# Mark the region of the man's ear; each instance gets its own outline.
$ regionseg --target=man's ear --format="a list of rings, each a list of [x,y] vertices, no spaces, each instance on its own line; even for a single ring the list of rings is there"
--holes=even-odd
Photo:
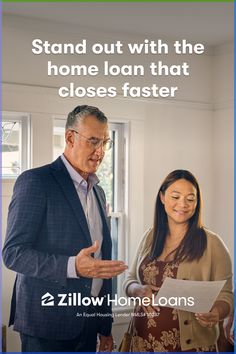
[[[67,130],[65,133],[65,141],[67,146],[69,147],[73,147],[74,143],[74,135],[72,131],[71,130]]]
[[[160,199],[163,205],[165,204],[165,196],[161,191],[160,193]]]

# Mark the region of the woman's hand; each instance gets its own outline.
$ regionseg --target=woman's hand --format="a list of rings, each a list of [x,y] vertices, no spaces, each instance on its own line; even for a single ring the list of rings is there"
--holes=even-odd
[[[152,295],[157,293],[158,292],[160,288],[153,285],[143,285],[135,283],[131,283],[129,287],[128,288],[128,295],[134,297],[138,297],[142,298],[147,297],[151,299],[152,301]],[[159,313],[160,312],[160,308],[158,306],[154,306],[150,303],[151,304],[146,306],[142,305],[143,311],[147,314]]]
[[[235,316],[231,315],[225,321],[223,325],[223,326],[225,337],[231,345],[234,345],[234,317]]]
[[[135,283],[131,283],[128,288],[128,295],[134,297],[141,297],[141,298],[145,297],[152,298],[152,294],[159,291],[159,287],[157,287],[153,285],[143,285]]]
[[[195,316],[201,326],[210,328],[217,324],[218,323],[220,319],[219,316],[219,311],[216,309],[218,308],[214,308],[208,313],[196,313]]]
[[[213,306],[210,312],[208,313],[196,313],[195,316],[199,323],[204,327],[211,327],[215,325],[220,321],[227,317],[230,311],[230,308],[228,304],[224,301],[216,301]]]

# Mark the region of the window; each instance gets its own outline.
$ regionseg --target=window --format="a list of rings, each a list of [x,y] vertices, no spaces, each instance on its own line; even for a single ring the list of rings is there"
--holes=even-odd
[[[2,134],[1,138],[2,142],[2,178],[15,178],[22,172],[30,167],[30,146],[29,141],[30,137],[29,133],[30,123],[30,118],[28,114],[19,113],[15,112],[2,112]]]
[[[125,249],[126,249],[125,244],[124,211],[124,162],[125,152],[124,124],[120,123],[111,123],[109,126],[109,131],[110,137],[114,142],[114,147],[107,152],[97,174],[100,180],[100,184],[105,191],[111,224],[112,250],[112,259],[126,260]],[[124,276],[123,274],[113,279],[113,295],[115,294],[122,295],[122,285]]]
[[[126,256],[124,219],[124,180],[125,152],[125,139],[124,135],[125,125],[122,123],[111,123],[109,126],[109,133],[110,137],[114,142],[114,147],[106,153],[102,163],[97,173],[98,177],[100,180],[100,184],[105,191],[107,203],[107,210],[110,217],[112,244],[113,244],[112,251],[112,258],[126,261]],[[54,119],[53,142],[53,156],[55,160],[63,151],[65,146],[64,134],[65,130],[65,119]],[[119,297],[122,293],[121,286],[123,279],[123,274],[117,278],[113,280],[113,294],[118,294]]]

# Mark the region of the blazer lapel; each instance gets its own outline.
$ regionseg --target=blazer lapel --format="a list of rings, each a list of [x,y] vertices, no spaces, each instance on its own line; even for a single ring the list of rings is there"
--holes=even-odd
[[[97,199],[101,215],[103,226],[103,237],[102,250],[103,258],[106,259],[111,259],[111,250],[112,244],[110,230],[110,225],[108,224],[108,220],[104,204],[104,200],[102,198],[101,193],[98,186],[94,186],[93,190]]]
[[[102,219],[105,224],[105,228],[106,227],[108,232],[110,232],[110,227],[108,223],[108,219],[106,214],[106,210],[104,208],[104,201],[102,200],[101,193],[98,187],[95,185],[93,189],[94,189],[95,195],[98,201],[99,207],[100,207],[101,215]]]
[[[59,184],[62,190],[64,195],[74,212],[75,216],[85,235],[90,245],[91,244],[92,244],[91,238],[87,222],[82,205],[79,198],[76,190],[67,170],[62,161],[60,157],[55,161],[55,162],[51,164],[52,170],[52,172],[55,178]]]

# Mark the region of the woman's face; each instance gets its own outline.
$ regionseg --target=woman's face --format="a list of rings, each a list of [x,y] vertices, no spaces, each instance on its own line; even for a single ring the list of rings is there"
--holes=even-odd
[[[173,183],[167,188],[165,192],[160,194],[161,200],[164,205],[165,210],[168,218],[168,223],[173,222],[178,224],[182,224],[182,223],[186,224],[195,212],[196,207],[197,203],[197,191],[195,187],[188,181],[184,179],[179,179]]]

